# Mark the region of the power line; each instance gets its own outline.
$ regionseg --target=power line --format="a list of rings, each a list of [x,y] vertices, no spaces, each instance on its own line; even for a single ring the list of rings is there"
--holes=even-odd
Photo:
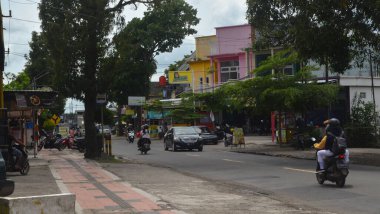
[[[19,2],[18,1],[11,0],[9,1],[17,4],[21,4],[30,5],[35,3],[33,3]]]
[[[17,18],[11,17],[9,18],[12,19],[20,21],[28,22],[32,23],[41,24],[41,22],[29,20]]]

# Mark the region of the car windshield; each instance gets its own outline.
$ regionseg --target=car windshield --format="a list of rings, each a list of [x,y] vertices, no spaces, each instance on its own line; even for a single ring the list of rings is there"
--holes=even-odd
[[[199,133],[210,133],[209,129],[207,128],[209,127],[195,127],[195,130]]]
[[[175,128],[175,130],[174,128],[175,134],[180,135],[191,135],[195,134],[196,135],[198,134],[196,130],[192,127],[183,127],[179,128]]]

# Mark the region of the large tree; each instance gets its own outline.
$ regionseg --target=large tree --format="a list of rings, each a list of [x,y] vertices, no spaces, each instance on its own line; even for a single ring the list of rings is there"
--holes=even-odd
[[[380,40],[379,29],[380,31],[380,4],[375,0],[364,1],[354,0],[344,0],[334,1],[326,0],[312,1],[292,0],[288,1],[280,0],[247,0],[248,7],[247,14],[249,21],[258,33],[256,44],[256,48],[265,48],[277,46],[290,46],[295,48],[303,59],[307,60],[312,59],[325,66],[327,71],[329,66],[335,72],[342,73],[347,69],[354,58],[367,53],[368,49],[378,49]]]
[[[47,39],[47,47],[52,56],[54,73],[59,74],[59,81],[60,91],[68,97],[72,97],[83,101],[85,106],[85,113],[84,118],[85,122],[86,142],[85,158],[96,158],[100,156],[100,150],[96,140],[95,113],[96,98],[97,94],[105,92],[103,88],[98,88],[99,83],[102,82],[101,67],[101,59],[107,55],[109,44],[109,36],[115,26],[123,21],[121,14],[125,6],[135,4],[144,3],[149,7],[157,5],[166,0],[79,0],[75,1],[67,0],[42,0],[39,6],[40,14],[42,34]]]
[[[193,27],[200,21],[196,16],[197,11],[183,0],[178,0],[174,1],[165,1],[157,6],[148,8],[143,18],[134,18],[113,39],[115,50],[108,63],[113,62],[105,67],[113,71],[108,80],[111,98],[114,101],[120,106],[127,104],[127,100],[128,96],[148,96],[150,83],[150,78],[156,71],[157,67],[155,57],[161,53],[168,52],[181,45],[184,38],[188,35],[191,35],[197,32]]]

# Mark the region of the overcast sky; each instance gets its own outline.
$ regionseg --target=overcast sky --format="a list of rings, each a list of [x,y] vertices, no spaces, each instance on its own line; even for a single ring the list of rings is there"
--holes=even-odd
[[[160,54],[156,59],[158,63],[158,67],[157,74],[152,77],[152,81],[157,81],[159,76],[163,74],[164,69],[170,64],[181,59],[185,55],[195,50],[195,42],[194,37],[198,36],[215,35],[215,27],[234,25],[238,25],[248,23],[245,17],[246,11],[246,0],[185,0],[191,5],[198,10],[197,16],[201,19],[199,24],[195,28],[198,32],[197,34],[186,38],[183,42],[183,45],[169,53]],[[38,15],[38,6],[39,0],[1,0],[2,11],[3,15],[9,15],[9,10],[12,10],[12,18],[3,18],[3,26],[6,30],[4,32],[4,39],[5,49],[9,48],[9,55],[6,55],[6,63],[5,72],[11,72],[16,74],[23,70],[26,61],[24,55],[29,53],[29,48],[28,44],[31,39],[31,35],[32,31],[40,32],[40,21]],[[128,21],[134,17],[142,17],[145,8],[140,6],[138,10],[134,10],[131,5],[124,10]],[[8,79],[4,79],[5,85]]]

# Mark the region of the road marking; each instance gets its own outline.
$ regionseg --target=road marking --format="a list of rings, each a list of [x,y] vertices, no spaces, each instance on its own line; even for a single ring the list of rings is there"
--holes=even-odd
[[[315,174],[315,171],[306,170],[293,168],[284,167],[284,169],[296,171],[303,172],[311,173]]]
[[[243,163],[245,162],[242,161],[233,160],[227,159],[222,159],[222,160],[230,162]]]
[[[201,155],[193,154],[186,154],[187,156],[198,157]]]

